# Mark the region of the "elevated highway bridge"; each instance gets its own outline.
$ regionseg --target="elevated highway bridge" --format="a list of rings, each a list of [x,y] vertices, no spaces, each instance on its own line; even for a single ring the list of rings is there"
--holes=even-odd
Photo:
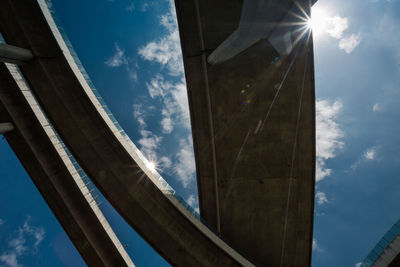
[[[311,259],[315,170],[315,136],[314,81],[312,38],[304,26],[304,20],[310,13],[311,4],[307,1],[218,1],[176,0],[176,7],[188,90],[197,172],[201,218],[190,210],[174,191],[151,166],[120,126],[93,85],[62,28],[54,18],[54,12],[45,0],[0,0],[0,31],[8,45],[26,50],[0,50],[2,61],[12,60],[16,63],[24,63],[19,66],[23,77],[27,81],[41,108],[68,149],[96,186],[119,213],[154,249],[174,266],[308,266]],[[118,250],[114,256],[127,260],[123,265],[100,259],[105,266],[118,266],[131,264]],[[11,114],[5,120],[14,121],[19,115]],[[20,56],[10,57],[10,52]],[[63,220],[61,211],[58,218]]]

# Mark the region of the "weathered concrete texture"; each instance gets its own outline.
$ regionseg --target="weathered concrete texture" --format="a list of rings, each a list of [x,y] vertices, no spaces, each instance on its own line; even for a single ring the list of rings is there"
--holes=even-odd
[[[102,193],[131,226],[154,248],[173,265],[186,266],[234,266],[252,265],[194,218],[173,196],[160,190],[154,182],[157,177],[140,159],[141,155],[128,145],[126,141],[107,115],[73,61],[54,24],[44,2],[39,0],[40,5],[34,0],[2,0],[0,12],[0,30],[8,43],[30,49],[36,57],[31,63],[21,66],[21,70],[55,128],[79,163]]]
[[[282,57],[267,40],[268,36],[243,52],[221,64],[209,65],[205,59],[238,27],[242,4],[240,0],[202,1],[193,0],[187,1],[177,0],[176,5],[188,91],[196,161],[201,215],[252,260],[266,266],[307,266],[311,264],[311,255],[315,174],[315,109],[312,41],[306,33],[292,53]],[[280,12],[282,18],[294,2],[275,1],[278,7],[270,12]],[[303,5],[306,12],[310,12],[310,5]]]
[[[52,130],[32,96],[29,90],[22,81],[17,82],[9,70],[10,67],[17,76],[17,69],[13,66],[6,67],[4,63],[0,63],[0,117],[0,121],[12,120],[16,128],[12,131],[5,134],[8,142],[32,179],[38,189],[77,249],[86,263],[90,266],[134,266],[131,260],[114,233],[90,194],[88,189],[76,171],[71,161]]]

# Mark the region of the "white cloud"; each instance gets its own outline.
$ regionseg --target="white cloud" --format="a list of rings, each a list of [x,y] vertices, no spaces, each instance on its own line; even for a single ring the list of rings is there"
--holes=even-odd
[[[186,201],[198,214],[199,212],[198,200],[193,194],[191,195],[190,195]]]
[[[126,11],[131,12],[132,12],[136,9],[135,8],[134,2],[132,2],[126,7]]]
[[[339,15],[332,16],[327,13],[327,11],[322,8],[318,5],[315,5],[312,9],[312,20],[313,34],[315,38],[321,34],[326,34],[331,37],[339,40],[338,46],[347,53],[351,53],[361,42],[361,34],[359,33],[356,34],[352,33],[345,35],[345,33],[349,28],[349,21],[347,17],[342,17]]]
[[[21,266],[18,262],[18,258],[23,256],[28,253],[36,253],[38,247],[44,238],[45,236],[45,230],[41,227],[34,227],[29,224],[30,217],[28,217],[21,228],[19,228],[15,236],[8,243],[9,250],[4,252],[0,256],[0,261],[6,264],[5,266],[13,267],[17,267]]]
[[[171,160],[167,157],[166,156],[162,156],[160,159],[160,167],[161,169],[166,168],[170,168],[172,164]]]
[[[361,34],[357,33],[359,34],[351,34],[341,39],[339,43],[339,47],[347,53],[350,53],[360,44],[361,40]]]
[[[15,253],[5,253],[1,255],[0,256],[0,262],[4,262],[6,264],[5,267],[21,267],[23,266],[19,264],[17,258],[17,254]]]
[[[172,117],[166,116],[161,120],[161,124],[163,129],[163,133],[167,133],[167,134],[171,133],[173,129],[173,126],[171,118]]]
[[[4,224],[6,222],[2,219],[0,219],[0,226]]]
[[[195,195],[190,195],[186,201],[190,206],[194,206],[195,205],[197,201],[194,196]]]
[[[113,55],[104,62],[106,65],[112,68],[117,68],[123,66],[124,66],[127,72],[128,76],[128,77],[131,81],[136,82],[138,78],[137,72],[138,66],[137,62],[135,62],[132,58],[128,58],[125,54],[125,51],[120,48],[118,44],[119,43],[115,43],[115,50]]]
[[[137,121],[139,125],[139,133],[141,137],[137,142],[141,151],[145,157],[156,165],[156,169],[161,170],[165,168],[171,168],[172,163],[169,157],[163,156],[160,157],[158,153],[161,141],[162,141],[162,136],[157,135],[150,131],[146,129],[147,125],[145,121],[146,112],[143,108],[143,104],[133,104],[133,116]]]
[[[170,74],[176,76],[180,75],[183,71],[183,65],[181,55],[181,49],[179,39],[179,35],[178,31],[174,31],[168,35],[161,38],[159,40],[150,42],[146,46],[139,48],[139,54],[146,60],[150,61],[154,61],[166,66]]]
[[[325,193],[320,191],[317,191],[315,197],[316,195],[316,198],[318,205],[323,205],[321,204],[327,203],[329,202],[327,198]]]
[[[145,121],[146,115],[142,104],[134,104],[133,106],[134,112],[133,110],[133,115],[139,124],[139,131],[141,138],[136,142],[139,144],[139,148],[145,157],[150,161],[155,163],[157,169],[171,168],[172,163],[168,157],[164,156],[159,157],[158,151],[159,151],[160,144],[162,140],[162,136],[157,135],[150,131],[146,129],[147,125]]]
[[[164,91],[167,91],[171,89],[172,85],[170,82],[165,82],[163,77],[161,74],[157,74],[150,82],[151,83],[146,83],[146,84],[150,97],[154,99],[156,97],[161,96],[159,97],[164,97],[166,92]]]
[[[176,18],[174,2],[169,0],[169,11],[160,17],[160,25],[165,28],[166,34],[155,40],[149,42],[138,49],[138,54],[142,59],[159,64],[161,68],[166,70],[167,74],[156,74],[146,85],[149,95],[153,102],[160,100],[161,104],[160,112],[161,116],[160,123],[162,134],[170,134],[178,127],[183,127],[185,131],[190,129],[189,109],[186,89],[186,85],[184,77],[182,55]],[[169,169],[172,165],[177,177],[182,183],[187,188],[194,179],[195,165],[191,137],[187,138],[181,139],[174,158],[173,157],[174,165],[168,157],[160,157],[157,162]],[[134,116],[138,120],[142,137],[138,142],[142,147],[141,149],[145,155],[150,154],[156,157],[156,151],[161,141],[161,137],[150,133],[146,129],[146,124],[143,111],[140,111],[134,104]]]
[[[133,112],[134,119],[135,118],[139,124],[140,127],[142,128],[146,127],[146,124],[143,109],[141,104],[134,104],[133,107],[134,111]]]
[[[140,144],[140,149],[141,151],[149,161],[157,161],[157,155],[156,151],[159,147],[159,145],[162,139],[162,137],[155,135],[153,132],[144,129],[140,130],[141,137],[138,141],[139,146]]]
[[[342,37],[344,31],[348,29],[348,20],[347,18],[343,18],[337,15],[338,16],[331,17],[327,17],[326,20],[325,30],[330,36],[334,38],[339,39]]]
[[[118,44],[116,42],[115,44],[115,50],[114,55],[107,60],[105,62],[106,65],[110,67],[119,67],[119,66],[128,64],[127,58],[125,57],[124,50],[121,50]]]
[[[356,264],[355,267],[361,267],[362,266],[362,262],[360,262]]]
[[[129,64],[126,65],[126,70],[128,74],[129,79],[135,82],[137,81],[138,77],[137,73],[138,65],[136,62],[133,67]]]
[[[374,103],[372,110],[375,112],[381,111],[382,109],[381,104],[377,103],[375,105]]]
[[[375,159],[376,155],[376,150],[375,148],[371,148],[367,150],[366,150],[363,155],[365,159],[370,160],[371,160]]]
[[[325,161],[328,159],[335,158],[337,150],[342,148],[344,144],[342,140],[344,135],[338,124],[335,120],[343,107],[340,101],[336,101],[332,104],[325,100],[317,100],[316,105],[316,180],[319,181],[323,179],[331,174],[331,169],[327,169],[325,166]]]
[[[313,239],[312,246],[312,250],[317,251],[322,251],[322,250],[319,246],[316,239],[314,237]]]
[[[183,74],[183,65],[179,34],[176,19],[175,9],[173,1],[170,1],[170,5],[169,12],[160,17],[160,23],[167,30],[167,34],[163,36],[157,40],[152,41],[148,43],[144,46],[139,48],[138,51],[139,55],[144,59],[149,61],[153,61],[159,63],[163,66],[166,66],[170,74],[174,76],[178,76]]]
[[[172,101],[176,104],[179,117],[183,126],[184,126],[188,129],[190,129],[189,107],[188,102],[187,92],[185,80],[186,79],[182,78],[180,83],[175,84],[174,88],[171,92],[172,97],[174,101]],[[169,111],[172,112],[172,110]]]
[[[161,122],[160,122],[164,133],[170,133],[174,130],[174,125],[177,124],[181,125],[190,130],[189,110],[186,89],[186,85],[183,77],[180,82],[176,83],[172,83],[168,81],[165,81],[164,76],[158,74],[149,82],[151,83],[146,83],[148,91],[150,97],[154,99],[158,97],[163,101],[163,107],[161,111],[162,118]]]
[[[142,12],[146,12],[147,11],[149,7],[149,3],[146,2],[142,4],[140,10]]]
[[[160,123],[163,133],[168,134],[172,132],[176,126],[182,126],[187,129],[190,129],[189,110],[186,89],[186,85],[183,73],[183,63],[178,30],[176,18],[174,2],[170,0],[168,12],[160,17],[160,24],[166,29],[167,33],[159,39],[150,42],[138,49],[138,54],[145,60],[158,63],[167,68],[169,75],[181,77],[179,82],[167,80],[164,75],[156,74],[150,81],[146,83],[149,95],[153,99],[159,98],[162,102],[161,114],[162,116]]]
[[[351,165],[351,169],[353,170],[357,169],[360,165],[361,164],[365,162],[374,160],[376,159],[377,149],[376,147],[372,147],[367,149],[362,153],[362,154],[358,160]]]
[[[194,172],[195,174],[195,164],[193,148],[192,139],[191,134],[185,139],[180,140],[179,150],[176,156],[178,161],[175,167],[175,171],[177,174],[179,179],[182,183],[186,189],[195,179]]]

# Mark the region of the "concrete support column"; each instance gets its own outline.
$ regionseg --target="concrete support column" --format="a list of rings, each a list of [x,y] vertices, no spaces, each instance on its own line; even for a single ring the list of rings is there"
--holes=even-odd
[[[33,55],[31,51],[27,49],[14,46],[6,44],[0,44],[0,62],[5,62],[9,63],[20,64],[29,61],[33,59]]]
[[[14,128],[13,124],[9,122],[4,122],[6,123],[0,123],[0,134],[4,134],[13,130],[14,130]]]

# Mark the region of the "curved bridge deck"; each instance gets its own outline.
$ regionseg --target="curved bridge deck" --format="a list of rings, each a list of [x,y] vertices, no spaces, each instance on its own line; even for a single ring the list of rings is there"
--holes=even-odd
[[[67,150],[54,131],[15,65],[0,63],[0,121],[12,121],[15,129],[5,134],[7,141],[25,168],[40,192],[84,260],[90,266],[135,266],[115,234],[98,206],[84,180],[78,165],[71,159],[71,155]]]
[[[306,14],[310,14],[311,1],[273,0],[269,1],[255,0],[234,1],[230,0],[175,0],[181,40],[189,100],[198,181],[200,212],[205,219],[251,259],[267,266],[311,266],[315,173],[315,114],[313,44],[310,33],[305,27]]]
[[[107,199],[128,223],[154,248],[173,265],[186,266],[253,266],[250,262],[229,246],[208,228],[197,219],[175,195],[175,193],[155,171],[148,167],[148,162],[123,131],[101,99],[80,63],[69,42],[55,22],[49,8],[44,0],[35,1],[27,0],[18,1],[6,0],[1,2],[0,17],[0,30],[9,44],[28,49],[32,51],[34,59],[30,62],[20,66],[23,75],[29,83],[39,102],[60,136],[84,170]]]

